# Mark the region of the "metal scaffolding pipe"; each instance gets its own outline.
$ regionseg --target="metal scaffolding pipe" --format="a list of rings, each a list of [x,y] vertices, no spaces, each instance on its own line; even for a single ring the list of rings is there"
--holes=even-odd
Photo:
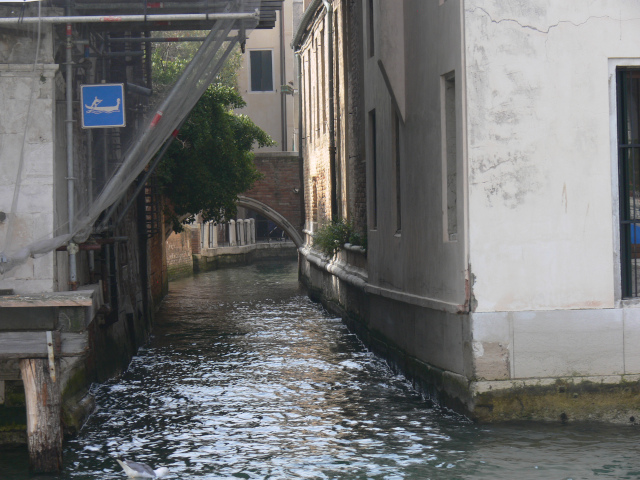
[[[73,142],[74,138],[73,133],[73,91],[72,50],[73,46],[72,29],[71,23],[67,23],[66,28],[66,103],[66,113],[67,183],[68,223],[69,233],[73,232],[75,224],[75,184],[74,161]],[[77,266],[76,251],[70,247],[68,256],[69,264],[69,284],[72,290],[76,290],[77,286]]]
[[[40,23],[45,24],[82,23],[112,23],[141,22],[146,23],[150,22],[173,21],[200,21],[223,20],[242,20],[259,19],[260,13],[257,8],[254,13],[209,13],[187,14],[162,14],[148,15],[140,14],[134,15],[104,16],[73,16],[69,15],[65,16],[49,17],[0,17],[0,24],[36,24]]]
[[[145,8],[154,9],[185,9],[185,2],[145,2]],[[94,3],[82,1],[83,2],[76,2],[75,7],[80,10],[99,9],[104,7],[104,3],[100,1]],[[108,4],[110,8],[126,8],[130,9],[135,8],[140,8],[140,3],[113,2]],[[204,1],[192,2],[188,2],[189,7],[194,8],[201,8],[212,7],[211,3],[206,0]]]
[[[204,51],[212,45],[216,52],[228,36],[233,24],[225,25],[221,40],[216,38],[222,27],[222,23],[218,22],[213,28],[207,39],[196,53],[179,78],[172,89],[159,107],[148,128],[144,135],[149,134],[160,120],[166,107],[172,103],[174,98],[184,82],[186,77],[196,68]],[[101,231],[107,228],[108,221],[113,214],[120,200],[117,200],[111,207],[96,230]],[[119,169],[100,195],[104,197],[110,195],[115,188],[115,179],[124,174]],[[137,155],[142,147],[140,137],[134,145],[129,153],[129,157],[133,157]],[[183,118],[187,116],[189,112],[185,112]]]
[[[143,37],[128,38],[121,37],[117,38],[108,38],[111,43],[160,43],[187,42],[200,42],[205,41],[206,37]],[[226,40],[230,40],[234,37],[230,37]]]
[[[171,136],[165,143],[161,150],[156,156],[155,160],[150,165],[148,169],[145,173],[134,193],[118,217],[115,223],[117,225],[120,223],[135,200],[140,193],[171,145],[173,141],[177,136],[181,127],[188,117],[188,115],[186,115],[174,131]],[[235,46],[235,42],[228,45],[222,56],[218,59],[216,69],[219,69],[225,62]],[[113,214],[119,203],[117,201],[109,210],[105,216],[105,220],[108,221]]]

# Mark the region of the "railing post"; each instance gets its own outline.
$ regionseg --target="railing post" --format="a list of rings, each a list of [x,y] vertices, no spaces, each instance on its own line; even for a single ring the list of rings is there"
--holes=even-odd
[[[254,220],[253,218],[249,220],[250,244],[254,244],[256,243],[255,224],[255,218]]]
[[[209,222],[204,222],[203,225],[203,235],[202,250],[210,248],[210,231]]]
[[[211,244],[211,248],[217,248],[218,246],[218,225],[219,224],[215,223],[213,224],[212,233]]]
[[[245,235],[244,220],[240,219],[238,219],[236,225],[237,225],[238,237],[238,245],[243,246],[241,245],[245,245]]]
[[[236,227],[235,223],[237,223],[233,220],[230,220],[228,224],[229,234],[229,245],[232,246],[236,246],[237,242],[236,241]]]

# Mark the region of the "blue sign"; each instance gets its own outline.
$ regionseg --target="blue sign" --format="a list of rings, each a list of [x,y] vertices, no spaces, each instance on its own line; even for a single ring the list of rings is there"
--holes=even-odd
[[[81,92],[82,116],[82,128],[98,128],[121,127],[125,127],[124,92],[124,84],[97,84],[95,85],[81,85]]]

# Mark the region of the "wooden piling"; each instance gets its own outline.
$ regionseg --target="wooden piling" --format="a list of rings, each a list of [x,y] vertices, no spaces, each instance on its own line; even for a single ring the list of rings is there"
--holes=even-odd
[[[27,418],[27,430],[30,467],[34,473],[52,473],[59,472],[62,467],[62,438],[61,415],[61,396],[58,382],[54,381],[50,373],[49,359],[42,358],[20,359],[20,369],[26,396]]]

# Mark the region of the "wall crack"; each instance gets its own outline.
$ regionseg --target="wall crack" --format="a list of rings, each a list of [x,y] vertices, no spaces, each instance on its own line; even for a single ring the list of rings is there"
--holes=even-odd
[[[505,22],[514,23],[524,29],[529,29],[547,35],[552,29],[564,24],[568,24],[577,27],[584,25],[594,19],[608,19],[620,22],[622,21],[637,20],[636,18],[623,20],[621,19],[615,19],[607,15],[599,16],[591,16],[582,22],[578,23],[568,20],[561,20],[558,22],[549,26],[546,30],[538,28],[532,25],[524,24],[515,19],[507,18],[496,20],[492,16],[488,11],[481,7],[476,7],[466,10],[470,13],[475,13],[479,10],[489,18],[492,23],[499,24]]]

